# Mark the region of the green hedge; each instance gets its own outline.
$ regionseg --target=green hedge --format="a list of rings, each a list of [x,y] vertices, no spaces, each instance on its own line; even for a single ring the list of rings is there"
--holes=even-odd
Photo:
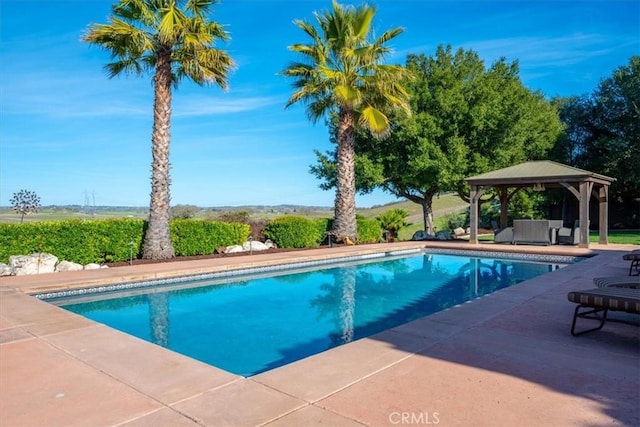
[[[324,239],[329,221],[328,219],[309,219],[299,216],[284,216],[273,219],[265,228],[264,235],[271,240],[280,248],[301,248],[316,247],[320,245]]]
[[[96,221],[76,220],[39,222],[16,224],[0,224],[0,262],[7,263],[11,255],[24,255],[39,252],[51,253],[60,259],[81,264],[128,261],[132,250],[133,258],[139,258],[146,221],[139,219],[110,219]],[[170,224],[174,249],[179,256],[211,254],[219,247],[244,242],[250,233],[248,224],[234,224],[200,220],[173,220]]]
[[[218,247],[240,244],[246,241],[250,234],[250,228],[249,224],[231,223],[203,220],[183,219],[171,220],[170,228],[173,247],[177,256],[188,256],[214,253]]]
[[[16,224],[0,224],[0,262],[7,263],[11,255],[23,255],[40,252],[51,253],[60,259],[81,264],[128,261],[132,250],[134,260],[140,256],[146,221],[139,219],[110,219],[97,221],[83,220],[50,221]],[[250,233],[250,226],[246,224],[190,219],[173,219],[170,224],[172,243],[177,256],[188,256],[214,253],[221,246],[228,246],[246,241]],[[318,247],[324,240],[331,223],[331,219],[310,219],[299,216],[283,216],[273,220],[265,227],[264,234],[281,248],[299,248]],[[381,239],[381,230],[378,220],[357,218],[359,243],[375,243]]]
[[[299,216],[284,216],[273,219],[265,229],[265,236],[282,248],[301,248],[316,247],[320,245],[325,239],[326,232],[331,229],[332,219],[323,218],[321,219],[310,219]],[[382,237],[382,230],[379,222],[375,219],[369,219],[357,218],[358,239],[358,243],[376,243],[380,241]]]
[[[382,229],[379,221],[375,219],[366,219],[358,218],[357,221],[358,239],[358,243],[364,244],[365,243],[378,243],[382,238]]]
[[[24,255],[39,252],[51,253],[60,259],[82,264],[123,261],[129,259],[132,245],[134,257],[139,253],[145,224],[143,220],[137,219],[112,219],[96,221],[74,220],[40,222],[17,224],[0,224],[0,262],[7,263],[10,255]]]

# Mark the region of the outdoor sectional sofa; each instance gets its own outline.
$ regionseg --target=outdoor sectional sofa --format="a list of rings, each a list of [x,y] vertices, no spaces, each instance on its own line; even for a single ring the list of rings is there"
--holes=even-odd
[[[550,225],[549,220],[536,220],[525,219],[521,220],[513,220],[513,244],[538,244],[549,245],[553,242],[551,240]]]
[[[557,244],[558,231],[563,227],[563,220],[543,220],[522,219],[518,220],[514,220],[512,227],[499,228],[494,223],[494,243],[521,244],[537,244],[550,245]]]

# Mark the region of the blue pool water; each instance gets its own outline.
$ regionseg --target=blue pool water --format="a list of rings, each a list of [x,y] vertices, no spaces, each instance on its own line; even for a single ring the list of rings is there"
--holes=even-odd
[[[509,259],[489,259],[419,252],[410,256],[399,256],[360,261],[311,271],[271,273],[270,277],[235,277],[235,282],[221,283],[210,280],[182,283],[169,289],[161,287],[132,291],[126,296],[116,294],[94,295],[90,301],[80,302],[74,298],[54,302],[68,310],[127,333],[239,375],[250,376],[411,321],[559,268],[566,264],[532,262]]]

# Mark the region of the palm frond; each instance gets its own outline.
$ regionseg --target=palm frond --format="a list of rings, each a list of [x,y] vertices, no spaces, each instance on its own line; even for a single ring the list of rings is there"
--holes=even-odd
[[[360,104],[361,98],[360,91],[356,88],[344,85],[337,85],[334,90],[334,98],[339,105],[349,106],[352,107],[356,107]]]
[[[236,68],[233,61],[225,51],[214,49],[199,49],[193,52],[187,52],[183,49],[173,52],[174,60],[178,66],[176,69],[176,78],[181,79],[184,77],[188,77],[198,85],[216,84],[222,89],[226,91],[228,87],[226,79],[228,73]]]
[[[183,31],[186,18],[178,8],[174,5],[162,10],[161,14],[162,18],[158,30],[158,36],[161,43],[173,44],[177,41],[178,35]]]
[[[356,11],[354,18],[354,36],[358,41],[362,41],[366,39],[370,32],[371,24],[373,18],[375,14],[375,7],[365,5],[360,9]]]
[[[308,105],[307,110],[307,116],[313,123],[317,123],[319,119],[326,116],[328,112],[335,108],[334,102],[330,98],[325,97],[321,98],[316,98],[316,100]]]
[[[109,78],[112,78],[122,73],[127,74],[141,75],[145,72],[146,68],[143,62],[131,59],[129,59],[107,64],[106,63],[105,68],[106,73]]]
[[[306,64],[297,62],[291,64],[284,70],[279,73],[289,77],[307,77],[312,74],[314,69],[310,65]]]
[[[373,136],[381,138],[387,137],[390,132],[390,125],[389,120],[386,115],[379,110],[371,106],[368,106],[362,110],[359,116],[359,124],[370,131]]]
[[[187,0],[185,6],[185,10],[191,13],[195,16],[203,17],[203,16],[207,15],[214,4],[217,3],[217,0]]]
[[[209,21],[204,23],[202,27],[202,31],[197,31],[205,34],[209,38],[208,43],[212,43],[216,40],[225,41],[223,42],[229,41],[231,37],[225,28],[225,25],[222,25],[214,21]]]
[[[305,21],[301,20],[294,20],[294,25],[298,26],[301,30],[305,32],[308,36],[312,38],[313,42],[317,45],[322,45],[323,42],[316,29],[313,25]]]
[[[177,85],[178,81],[187,76],[198,84],[216,83],[224,90],[227,86],[226,80],[229,72],[235,69],[235,64],[225,51],[215,48],[215,43],[220,40],[227,41],[229,37],[223,26],[207,19],[207,14],[216,0],[120,0],[113,8],[113,14],[108,24],[92,24],[82,39],[88,42],[93,43],[110,52],[115,61],[106,68],[110,77],[122,72],[139,74],[154,67],[157,63],[156,56],[170,52],[172,84]]]
[[[389,30],[372,42],[368,40],[376,8],[366,5],[360,7],[344,6],[333,0],[331,11],[315,12],[316,26],[303,21],[294,21],[312,40],[307,44],[296,44],[289,46],[289,50],[303,55],[303,61],[291,64],[280,74],[294,79],[292,85],[295,90],[286,106],[299,102],[305,103],[309,117],[317,120],[319,114],[324,114],[344,108],[357,114],[356,125],[365,127],[378,137],[386,136],[390,130],[390,124],[385,112],[399,109],[409,112],[408,94],[403,85],[410,74],[404,67],[381,64],[382,59],[392,50],[384,44],[404,31],[400,28]]]
[[[293,45],[289,46],[289,50],[300,54],[309,58],[310,61],[313,61],[321,64],[326,62],[326,59],[321,47],[314,45],[298,44]]]
[[[389,30],[385,31],[384,33],[371,43],[374,46],[380,46],[388,42],[392,39],[396,37],[404,32],[404,29],[400,27],[396,27],[396,28]]]
[[[148,28],[152,28],[156,26],[158,22],[158,17],[157,13],[161,5],[147,0],[121,0],[120,2],[112,7],[115,16],[117,16],[130,23],[138,23],[142,26]]]

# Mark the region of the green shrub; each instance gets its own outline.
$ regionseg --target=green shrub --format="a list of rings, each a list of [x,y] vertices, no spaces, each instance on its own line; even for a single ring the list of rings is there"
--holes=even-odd
[[[468,216],[466,212],[460,212],[444,215],[445,223],[445,229],[450,230],[454,230],[457,228],[466,228],[469,222],[468,220]]]
[[[376,243],[380,241],[382,237],[382,229],[379,221],[375,219],[371,219],[357,218],[358,243]]]
[[[248,223],[251,217],[251,211],[247,210],[233,210],[231,211],[225,211],[218,214],[214,217],[214,219],[221,222],[234,223]]]
[[[382,229],[389,232],[391,237],[393,238],[397,237],[399,231],[410,224],[405,220],[409,217],[409,213],[406,209],[399,208],[387,210],[376,218],[379,222]]]
[[[269,222],[269,219],[259,218],[251,218],[252,211],[248,210],[236,210],[234,211],[226,211],[209,218],[217,221],[229,223],[236,223],[247,224],[250,228],[250,234],[255,241],[265,241],[266,239],[263,231]]]
[[[287,215],[273,219],[264,229],[264,235],[275,243],[278,247],[285,248],[298,248],[317,247],[324,239],[327,228],[328,219],[309,219],[299,216],[291,216]]]
[[[219,247],[240,244],[246,241],[250,233],[250,227],[246,224],[232,223],[202,220],[184,219],[176,219],[171,221],[170,228],[173,247],[177,256],[187,256],[207,254],[213,254]]]
[[[129,259],[131,248],[135,258],[140,251],[144,227],[144,221],[139,219],[113,219],[111,220],[89,221],[79,220],[51,221],[17,224],[0,224],[0,262],[8,262],[9,257],[13,255],[24,255],[39,252],[51,253],[60,259],[83,264],[123,261]]]
[[[44,233],[38,230],[43,223],[37,222],[35,223],[9,224],[0,224],[0,262],[4,263],[8,263],[9,256],[16,255],[23,255],[41,251],[44,245]]]
[[[178,205],[170,207],[170,217],[173,219],[186,219],[195,217],[200,211],[200,208],[194,205]]]
[[[0,224],[0,262],[7,263],[11,255],[24,255],[39,252],[51,253],[60,259],[83,264],[128,261],[131,255],[136,259],[140,256],[146,221],[132,218],[91,221],[83,220],[53,221],[16,224]],[[171,221],[170,225],[172,241],[176,255],[182,256],[212,254],[218,247],[241,243],[246,240],[250,232],[248,225],[217,222],[213,221],[176,219]]]

